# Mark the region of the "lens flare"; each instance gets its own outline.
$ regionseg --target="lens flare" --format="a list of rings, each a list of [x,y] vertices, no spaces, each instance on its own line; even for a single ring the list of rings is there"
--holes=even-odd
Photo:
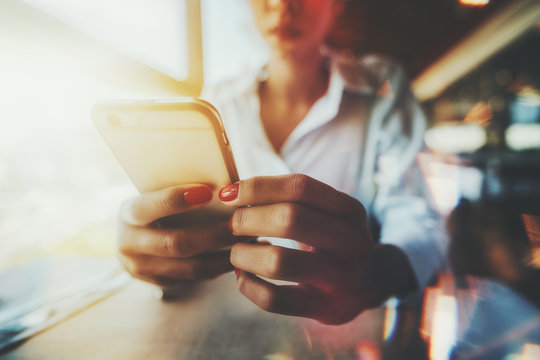
[[[308,344],[309,350],[311,350],[313,349],[313,345],[311,337],[309,332],[306,327],[302,327],[304,334],[305,335],[307,344]]]
[[[366,341],[359,342],[356,347],[357,351],[357,359],[360,360],[380,360],[381,358],[381,352],[379,348],[374,344],[368,340],[364,340]]]
[[[526,94],[532,91],[533,91],[533,87],[530,82],[530,80],[527,76],[521,75],[519,75],[507,88],[508,91],[513,93],[520,94]]]
[[[457,340],[458,320],[458,311],[457,300],[455,294],[455,282],[453,276],[449,274],[441,274],[439,278],[439,282],[437,286],[427,288],[425,295],[424,306],[421,323],[420,333],[429,344],[429,358],[433,360],[445,360],[450,358],[451,351]]]
[[[469,153],[476,151],[486,144],[488,140],[487,134],[485,128],[477,124],[471,123],[462,124],[460,123],[449,123],[435,126],[427,131],[425,137],[425,142],[428,148],[434,152],[441,154],[446,154]]]
[[[529,239],[531,246],[531,256],[530,263],[533,267],[540,268],[540,216],[527,214],[522,214],[521,217]]]
[[[540,345],[532,344],[525,344],[523,348],[522,354],[520,354],[520,359],[523,360],[528,360],[539,359],[540,357]]]
[[[277,353],[273,354],[265,355],[263,359],[266,360],[295,360],[295,358],[290,355],[282,353]]]
[[[383,327],[383,338],[385,342],[391,339],[396,329],[397,321],[397,308],[398,302],[397,298],[393,297],[386,302],[385,317]]]
[[[436,210],[443,216],[447,216],[456,206],[460,198],[464,197],[471,200],[476,200],[480,198],[482,186],[481,185],[484,180],[484,176],[480,170],[474,167],[457,164],[454,157],[450,156],[436,156],[426,153],[422,153],[418,155],[418,161],[424,179],[427,185],[431,201]]]
[[[490,105],[489,106],[483,102],[479,102],[471,108],[471,109],[465,116],[463,122],[469,124],[477,124],[481,126],[486,126],[490,125],[493,116]]]
[[[460,4],[467,6],[476,7],[481,7],[489,4],[489,0],[459,0]]]
[[[540,124],[512,124],[506,129],[505,134],[505,140],[509,148],[515,151],[519,151],[536,149],[540,149]]]

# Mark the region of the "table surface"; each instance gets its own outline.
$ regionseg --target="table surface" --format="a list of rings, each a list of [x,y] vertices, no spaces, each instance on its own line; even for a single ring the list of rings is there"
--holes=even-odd
[[[3,355],[4,359],[210,359],[357,359],[359,351],[378,351],[383,342],[384,320],[388,310],[382,307],[364,312],[352,322],[341,326],[325,326],[315,321],[267,313],[261,310],[244,298],[237,290],[234,275],[228,274],[206,283],[190,296],[181,300],[166,302],[156,298],[156,288],[138,281],[131,281],[127,287],[42,333],[28,340],[13,350]]]
[[[453,281],[448,275],[441,277],[437,287],[428,288],[425,294],[432,294],[423,303],[381,307],[363,312],[353,321],[341,326],[327,326],[311,320],[268,313],[259,309],[237,291],[235,276],[231,273],[200,285],[191,295],[174,301],[164,301],[156,297],[157,288],[133,279],[122,289],[1,355],[1,360],[40,359],[188,359],[236,359],[288,360],[315,359],[335,360],[342,359],[426,359],[432,350],[445,359],[451,350],[461,359],[494,359],[534,351],[536,355],[523,358],[540,359],[540,312],[539,308],[505,286],[489,281],[479,282],[472,291],[464,293],[462,289],[454,289],[457,309],[441,307],[451,298],[443,291],[449,290]],[[431,322],[423,322],[431,317]]]

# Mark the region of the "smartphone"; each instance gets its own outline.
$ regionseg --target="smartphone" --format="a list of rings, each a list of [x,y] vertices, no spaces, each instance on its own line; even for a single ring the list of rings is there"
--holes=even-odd
[[[177,98],[171,99],[108,101],[96,104],[92,109],[91,116],[95,125],[133,183],[141,193],[154,191],[177,185],[192,184],[206,184],[215,192],[211,203],[203,208],[192,210],[182,216],[185,221],[194,224],[215,222],[227,219],[231,216],[233,209],[224,205],[219,201],[217,193],[223,186],[237,182],[239,178],[231,148],[219,112],[209,103],[199,98]]]

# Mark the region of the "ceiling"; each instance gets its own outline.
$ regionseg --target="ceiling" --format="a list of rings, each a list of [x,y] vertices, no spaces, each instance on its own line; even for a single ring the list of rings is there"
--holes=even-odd
[[[360,0],[347,2],[345,10],[329,41],[329,45],[338,50],[347,49],[356,54],[371,52],[384,53],[395,57],[403,63],[412,79],[466,35],[504,5],[509,3],[513,0],[490,0],[487,5],[472,7],[461,4],[459,0]]]

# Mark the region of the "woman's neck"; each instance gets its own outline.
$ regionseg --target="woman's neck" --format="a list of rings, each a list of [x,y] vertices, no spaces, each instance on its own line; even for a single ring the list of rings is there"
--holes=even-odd
[[[268,72],[268,78],[264,85],[265,96],[288,103],[313,103],[326,92],[328,85],[328,81],[329,75],[326,60],[317,48],[313,51],[300,54],[288,55],[278,54],[274,53],[270,59],[267,70]]]
[[[279,152],[286,139],[307,114],[315,102],[326,93],[328,86],[329,73],[325,58],[318,52],[295,58],[274,55],[268,65],[268,79],[260,84],[259,91],[261,110],[261,119],[267,135],[275,150]]]

